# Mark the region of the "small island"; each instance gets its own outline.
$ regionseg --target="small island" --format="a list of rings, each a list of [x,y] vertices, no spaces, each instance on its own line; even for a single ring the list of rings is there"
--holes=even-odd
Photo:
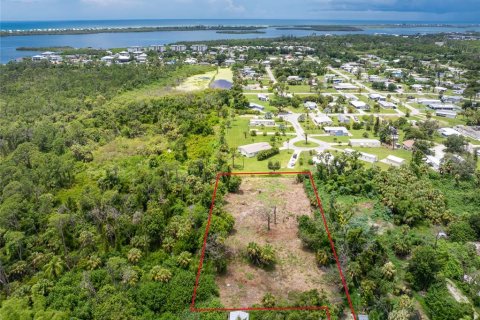
[[[216,31],[216,33],[221,34],[263,34],[267,33],[265,31],[255,30],[218,30],[220,31]]]
[[[286,26],[276,27],[277,30],[299,30],[324,31],[364,31],[364,29],[355,26],[337,25],[296,25],[292,26]]]

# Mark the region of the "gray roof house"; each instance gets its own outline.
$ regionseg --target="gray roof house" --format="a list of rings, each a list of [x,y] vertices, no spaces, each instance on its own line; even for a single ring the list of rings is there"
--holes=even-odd
[[[255,143],[247,145],[240,146],[238,147],[238,151],[244,156],[249,157],[253,157],[257,155],[260,151],[268,150],[272,148],[270,144],[266,142],[258,142],[260,143]]]

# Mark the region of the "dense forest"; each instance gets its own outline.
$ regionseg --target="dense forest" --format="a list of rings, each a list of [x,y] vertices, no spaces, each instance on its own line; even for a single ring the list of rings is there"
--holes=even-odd
[[[198,259],[196,254],[200,245],[212,192],[211,182],[217,172],[226,170],[224,152],[218,147],[225,107],[230,101],[229,93],[224,91],[209,91],[192,94],[163,95],[147,99],[139,99],[139,92],[129,96],[130,89],[147,84],[164,88],[189,75],[204,70],[193,67],[114,66],[110,68],[40,65],[30,65],[26,63],[1,66],[2,117],[0,138],[2,149],[0,172],[2,189],[0,203],[0,281],[3,301],[0,315],[1,319],[159,319],[189,319],[194,316],[188,312]],[[197,297],[199,305],[209,306],[217,304],[215,283],[207,270]],[[216,233],[228,232],[233,222],[219,207],[215,217]],[[220,195],[230,187],[229,179],[221,184]],[[219,315],[212,315],[209,319],[217,319]]]

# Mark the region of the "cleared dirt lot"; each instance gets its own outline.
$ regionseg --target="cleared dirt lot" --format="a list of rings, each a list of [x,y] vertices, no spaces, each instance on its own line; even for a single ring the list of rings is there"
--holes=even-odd
[[[325,278],[325,273],[316,266],[314,254],[303,249],[301,241],[298,237],[297,217],[303,215],[312,215],[309,201],[301,184],[295,182],[295,177],[277,178],[260,178],[244,177],[239,192],[235,194],[229,194],[226,198],[226,210],[235,217],[235,228],[233,233],[226,239],[226,243],[232,253],[232,258],[228,264],[227,274],[217,277],[220,293],[220,299],[225,307],[250,307],[254,304],[260,303],[264,295],[268,292],[279,298],[289,300],[289,295],[313,289],[324,289],[328,297],[336,301],[339,292],[331,292],[331,286]],[[278,261],[275,268],[267,271],[250,264],[245,257],[245,250],[248,244],[253,241],[261,245],[268,243],[274,247]],[[277,208],[277,224],[271,219],[271,230],[268,231],[266,213],[273,213],[273,207]]]

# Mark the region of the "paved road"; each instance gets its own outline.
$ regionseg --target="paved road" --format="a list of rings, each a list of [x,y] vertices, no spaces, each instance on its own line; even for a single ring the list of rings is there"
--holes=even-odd
[[[271,80],[274,84],[278,82],[277,81],[274,76],[270,67],[268,66],[265,68],[267,73]]]

